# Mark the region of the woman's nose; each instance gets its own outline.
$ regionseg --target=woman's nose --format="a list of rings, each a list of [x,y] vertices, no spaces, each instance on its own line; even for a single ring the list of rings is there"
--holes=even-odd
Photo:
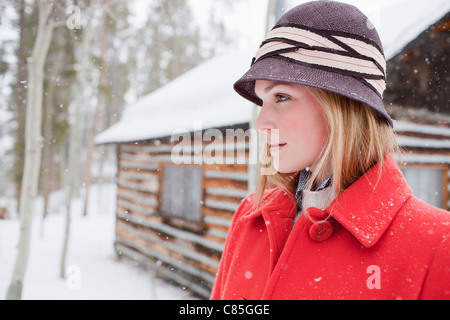
[[[255,125],[255,129],[262,131],[268,130],[275,129],[275,126],[273,121],[273,117],[271,117],[269,108],[263,105],[260,110],[259,114],[256,121],[255,122],[254,127]]]

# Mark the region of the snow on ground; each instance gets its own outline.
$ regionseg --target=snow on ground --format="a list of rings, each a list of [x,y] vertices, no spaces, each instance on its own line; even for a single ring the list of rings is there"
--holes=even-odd
[[[150,300],[155,299],[174,300],[195,299],[187,291],[182,288],[153,277],[147,272],[126,260],[117,260],[113,247],[115,222],[114,211],[114,201],[115,195],[114,186],[103,189],[102,196],[113,201],[104,201],[98,193],[97,186],[93,186],[90,206],[87,218],[81,215],[81,199],[75,202],[72,209],[69,248],[66,266],[67,274],[66,279],[61,279],[59,275],[61,251],[63,246],[65,219],[62,193],[54,194],[51,212],[43,225],[40,210],[41,204],[37,201],[37,209],[34,217],[30,255],[23,291],[22,299],[27,300]],[[11,277],[15,259],[19,232],[19,221],[15,218],[0,221],[0,299],[4,300]],[[106,210],[101,213],[98,208],[102,208]]]

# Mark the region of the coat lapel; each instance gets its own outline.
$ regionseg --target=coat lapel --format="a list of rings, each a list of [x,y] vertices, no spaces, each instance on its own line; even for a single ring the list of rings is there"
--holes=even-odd
[[[382,164],[378,164],[374,166],[364,175],[343,192],[326,210],[344,227],[357,238],[364,247],[369,248],[375,245],[385,232],[400,209],[409,197],[412,196],[412,190],[407,184],[392,155],[386,158]]]
[[[294,193],[277,188],[266,192],[263,198],[264,205],[252,211],[241,217],[241,222],[246,222],[260,218],[262,218],[261,223],[265,228],[261,227],[261,232],[265,229],[268,235],[270,248],[268,248],[270,253],[270,270],[273,270],[285,245],[291,231],[295,215],[297,211],[297,204]]]

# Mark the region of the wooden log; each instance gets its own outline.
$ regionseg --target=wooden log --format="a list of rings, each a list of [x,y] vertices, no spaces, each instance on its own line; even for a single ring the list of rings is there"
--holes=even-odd
[[[170,266],[161,265],[160,261],[153,257],[145,255],[134,249],[125,246],[119,243],[115,243],[115,249],[119,256],[123,256],[127,257],[144,265],[148,266],[148,269],[153,270],[157,275],[169,280],[174,281],[179,284],[183,286],[188,288],[200,296],[206,299],[209,298],[210,293],[212,286],[212,282],[199,281],[195,279],[193,280],[183,276],[177,270],[173,270]]]
[[[119,219],[126,220],[133,224],[158,231],[164,233],[173,237],[183,239],[192,242],[209,249],[221,252],[223,251],[223,245],[215,242],[214,241],[210,241],[199,235],[186,231],[175,228],[169,225],[167,225],[153,219],[140,219],[136,217],[118,212],[117,215]]]

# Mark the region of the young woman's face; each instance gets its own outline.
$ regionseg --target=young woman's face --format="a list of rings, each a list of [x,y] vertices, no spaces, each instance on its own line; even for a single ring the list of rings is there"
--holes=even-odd
[[[273,164],[276,170],[281,173],[291,173],[296,172],[311,166],[318,157],[326,144],[328,136],[326,122],[320,106],[316,99],[301,85],[291,84],[262,80],[257,80],[255,86],[255,91],[257,95],[263,102],[258,118],[255,124],[255,128],[261,131],[266,131],[268,136],[268,143],[270,147],[270,152],[273,158]],[[276,140],[276,132],[278,132],[279,141]]]

